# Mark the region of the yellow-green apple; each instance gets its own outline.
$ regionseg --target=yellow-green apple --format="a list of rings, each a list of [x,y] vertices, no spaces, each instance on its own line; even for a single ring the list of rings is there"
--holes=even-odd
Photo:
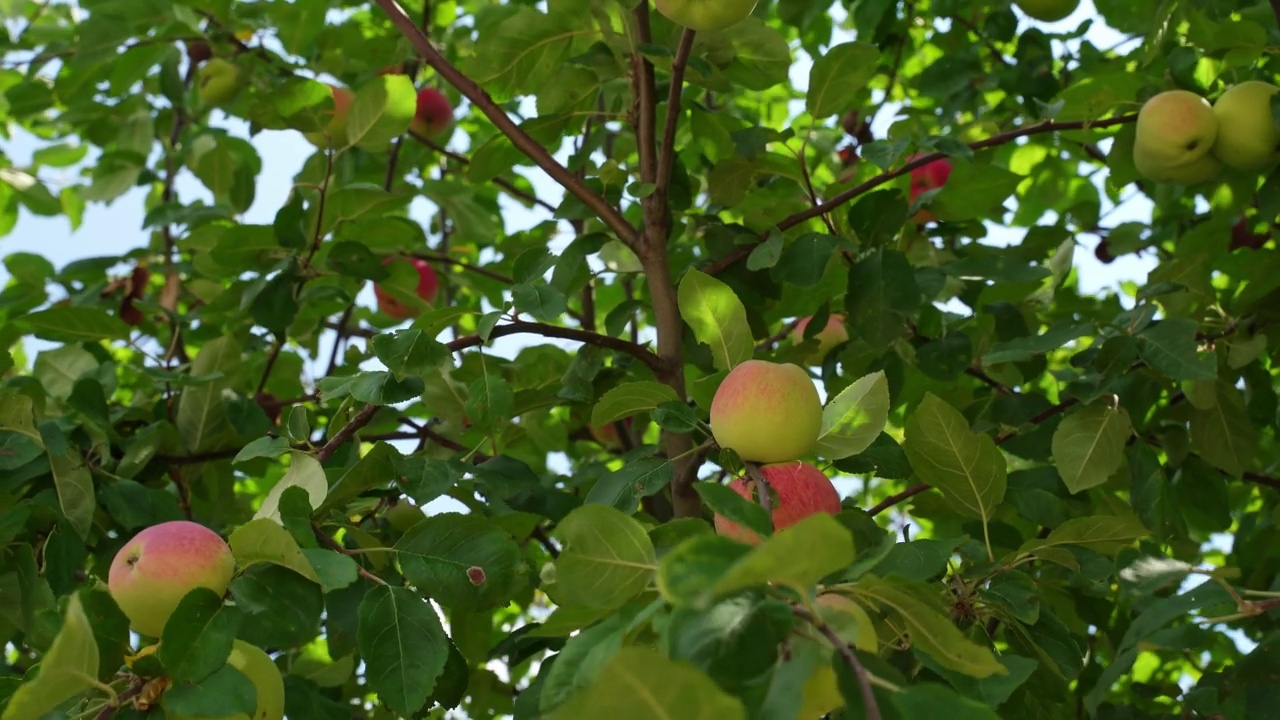
[[[839,495],[830,479],[819,468],[807,463],[794,461],[761,466],[760,471],[769,487],[778,496],[772,506],[772,519],[775,530],[780,530],[817,513],[837,514],[841,509]],[[754,545],[760,541],[758,534],[717,514],[713,520],[718,534]],[[757,501],[757,493],[763,491],[751,477],[745,475],[737,478],[729,484],[730,488],[748,500]]]
[[[119,550],[109,569],[108,588],[119,607],[130,620],[132,628],[143,636],[160,637],[169,618],[183,597],[197,587],[207,588],[220,595],[226,592],[235,569],[235,561],[228,544],[215,532],[199,524],[188,521],[171,521],[152,526],[141,531]]]
[[[734,450],[742,460],[763,463],[775,463],[798,459],[811,451],[818,440],[822,419],[822,405],[814,384],[804,369],[794,364],[747,360],[732,369],[717,388],[710,407],[710,424],[716,443],[722,448]]]
[[[826,326],[814,336],[818,343],[818,347],[806,357],[809,364],[820,364],[831,349],[849,339],[849,335],[844,323],[844,316],[837,314],[829,314]],[[805,331],[813,317],[811,316],[801,319],[792,332],[792,342],[798,344],[805,340]]]
[[[923,193],[942,187],[947,181],[952,171],[952,165],[949,160],[942,158],[911,170],[909,198],[913,204]],[[937,219],[935,214],[931,210],[921,209],[912,219],[915,223],[927,223]],[[917,160],[926,154],[921,153],[911,157],[909,161]]]
[[[282,720],[284,713],[285,690],[281,673],[268,654],[258,647],[240,640],[235,640],[227,664],[244,674],[253,684],[256,690],[256,708],[252,716],[239,713],[219,718],[200,718],[200,720]],[[166,708],[166,717],[170,720],[197,720],[186,716],[175,714]]]
[[[699,32],[712,32],[726,29],[740,22],[750,15],[757,4],[757,0],[655,0],[656,9],[663,15],[675,23]]]
[[[1212,106],[1202,97],[1192,92],[1183,90],[1171,90],[1157,94],[1144,103],[1138,115],[1133,153],[1133,160],[1139,173],[1157,182],[1193,185],[1212,179],[1221,171],[1221,165],[1212,152],[1219,133],[1218,123]]]
[[[411,503],[402,500],[396,504],[389,507],[383,515],[393,529],[404,532],[425,519],[425,514],[420,508]]]
[[[417,258],[388,258],[382,263],[387,266],[394,262],[407,262],[415,269],[419,276],[419,282],[417,288],[417,296],[427,303],[434,302],[439,286],[439,280],[437,274],[427,261]],[[375,284],[374,290],[379,309],[390,317],[400,320],[405,320],[418,314],[416,309],[401,301],[379,285]]]
[[[213,58],[200,68],[197,74],[197,97],[201,107],[212,107],[222,105],[234,100],[241,90],[241,71],[234,63],[222,58]]]
[[[424,87],[419,90],[417,95],[415,116],[409,129],[415,134],[427,138],[437,137],[451,126],[453,118],[453,108],[447,97],[436,88]]]
[[[1029,17],[1046,22],[1055,22],[1070,16],[1078,7],[1081,0],[1015,0],[1015,4]]]
[[[1218,125],[1216,141],[1212,149],[1213,154],[1224,164],[1243,171],[1258,172],[1267,170],[1280,161],[1280,133],[1275,126],[1271,109],[1271,98],[1280,88],[1267,82],[1251,80],[1235,85],[1222,94],[1212,107]]]
[[[334,106],[330,114],[330,120],[324,129],[303,135],[317,147],[325,148],[331,145],[340,146],[345,145],[347,141],[347,130],[350,108],[355,94],[348,88],[330,85]]]

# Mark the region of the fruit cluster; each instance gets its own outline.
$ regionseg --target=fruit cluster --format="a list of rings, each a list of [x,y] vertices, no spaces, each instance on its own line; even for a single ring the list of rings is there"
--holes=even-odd
[[[1250,80],[1229,88],[1212,105],[1202,96],[1186,90],[1169,90],[1156,95],[1145,102],[1138,115],[1133,153],[1135,168],[1144,176],[1154,181],[1184,185],[1194,185],[1219,178],[1225,166],[1238,171],[1257,173],[1268,170],[1280,161],[1280,133],[1273,120],[1271,108],[1272,97],[1280,88],[1269,83]]]

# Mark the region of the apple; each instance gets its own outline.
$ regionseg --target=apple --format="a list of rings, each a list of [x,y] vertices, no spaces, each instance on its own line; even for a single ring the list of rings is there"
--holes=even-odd
[[[828,352],[833,348],[849,339],[849,335],[844,323],[844,316],[837,314],[829,314],[826,326],[814,336],[818,343],[818,347],[806,357],[810,364],[821,364]],[[805,331],[813,317],[809,316],[802,319],[793,330],[791,336],[793,343],[799,344],[805,341]]]
[[[354,94],[350,89],[338,86],[330,85],[334,105],[329,122],[323,130],[308,133],[304,133],[304,137],[318,147],[325,148],[331,145],[340,146],[345,145],[347,141],[347,128],[350,108],[354,98]]]
[[[1257,250],[1262,248],[1269,239],[1269,233],[1256,233],[1244,219],[1232,227],[1231,239],[1229,243],[1229,250],[1233,251],[1239,249]]]
[[[763,465],[760,470],[768,485],[776,494],[776,500],[772,506],[772,519],[775,530],[780,530],[817,513],[835,514],[841,511],[840,498],[831,480],[819,468],[807,463],[794,461],[786,463]],[[717,514],[713,520],[718,534],[751,544],[760,543],[758,534]],[[745,475],[737,478],[729,484],[730,488],[746,499],[756,502],[755,489],[756,481]]]
[[[618,450],[623,447],[621,442],[616,423],[608,423],[602,426],[590,426],[589,430],[591,435],[595,441],[605,448],[611,450]],[[632,427],[633,419],[629,417],[621,421],[629,429]]]
[[[942,158],[913,169],[910,174],[911,178],[909,194],[910,202],[914,203],[918,198],[926,192],[942,187],[948,180],[953,168],[949,160]],[[913,222],[922,224],[937,220],[936,215],[930,210],[922,209],[912,218]],[[925,153],[920,153],[910,157],[909,162],[914,161],[926,155]]]
[[[417,288],[417,296],[427,303],[434,302],[439,286],[439,282],[437,274],[428,262],[419,258],[388,258],[383,261],[383,265],[389,265],[394,262],[407,262],[416,270],[419,276],[419,282]],[[404,320],[419,314],[417,310],[402,302],[380,286],[375,284],[374,291],[378,301],[378,306],[381,311],[391,317],[400,320]]]
[[[202,63],[212,57],[212,50],[208,42],[203,39],[194,39],[186,41],[187,56],[191,63],[196,64]]]
[[[148,527],[137,534],[118,551],[109,569],[108,588],[119,607],[129,619],[134,630],[143,635],[160,638],[167,621],[183,597],[197,587],[207,588],[220,595],[226,592],[235,569],[235,560],[227,543],[216,533],[200,524],[188,521],[171,521]]]
[[[749,17],[757,4],[757,0],[655,0],[656,10],[674,23],[699,32],[713,32],[726,29]]]
[[[1275,126],[1271,110],[1271,98],[1280,88],[1269,83],[1251,80],[1235,85],[1222,94],[1214,104],[1212,109],[1218,125],[1216,141],[1211,149],[1217,159],[1230,167],[1249,172],[1260,172],[1268,169],[1280,162],[1280,131]]]
[[[747,360],[732,369],[717,388],[710,407],[710,424],[715,441],[721,448],[733,449],[743,460],[764,463],[784,462],[797,459],[809,453],[816,443],[821,429],[822,409],[821,402],[814,384],[804,369],[795,364],[770,362],[761,360]]]
[[[227,663],[248,677],[256,689],[256,709],[251,717],[241,713],[214,719],[202,717],[198,720],[282,720],[284,713],[285,693],[283,679],[277,666],[267,653],[253,645],[238,639],[233,642],[232,649]],[[166,719],[171,720],[197,720],[173,713],[166,708]]]
[[[1157,182],[1193,185],[1210,180],[1221,171],[1221,164],[1212,153],[1218,134],[1218,122],[1213,108],[1205,99],[1194,93],[1183,90],[1171,90],[1157,94],[1144,103],[1138,115],[1133,154],[1135,166],[1139,173]]]
[[[384,512],[384,517],[393,529],[404,532],[424,520],[426,516],[420,508],[411,503],[403,500],[391,506]]]
[[[241,90],[241,72],[238,66],[223,58],[213,58],[200,68],[197,74],[197,97],[201,107],[214,107],[226,104],[234,100]]]
[[[1029,17],[1046,22],[1054,22],[1064,19],[1072,14],[1079,6],[1081,0],[1015,0],[1015,4]]]
[[[409,129],[415,134],[427,138],[437,137],[451,125],[453,118],[453,108],[447,97],[437,89],[425,87],[418,91],[415,115]]]

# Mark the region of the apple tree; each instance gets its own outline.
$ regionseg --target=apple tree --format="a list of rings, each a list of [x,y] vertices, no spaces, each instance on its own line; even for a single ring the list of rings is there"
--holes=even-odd
[[[0,95],[0,228],[5,284],[0,294],[0,719],[678,718],[1266,718],[1280,708],[1280,402],[1270,354],[1280,346],[1279,174],[1278,5],[1257,0],[640,0],[297,0],[5,0]]]

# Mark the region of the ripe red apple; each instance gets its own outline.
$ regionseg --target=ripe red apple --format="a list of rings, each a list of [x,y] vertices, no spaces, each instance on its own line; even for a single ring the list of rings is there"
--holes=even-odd
[[[822,415],[821,402],[814,384],[804,369],[794,364],[749,360],[733,368],[718,387],[710,407],[710,423],[713,435],[720,447],[734,450],[743,460],[764,463],[775,463],[796,460],[810,452],[816,443],[821,429]]]
[[[417,288],[417,296],[427,303],[434,302],[439,286],[439,280],[437,274],[427,261],[417,258],[388,258],[383,261],[383,265],[389,265],[394,262],[407,262],[416,270],[419,276],[419,282]],[[378,306],[381,311],[391,317],[400,320],[404,320],[419,314],[417,310],[402,302],[380,286],[375,284],[374,291],[378,301]]]
[[[591,425],[589,429],[592,436],[600,445],[609,450],[618,450],[622,448],[621,440],[615,423],[608,423],[602,426]],[[628,417],[622,421],[629,430],[633,422],[632,418]]]
[[[416,110],[410,129],[415,134],[429,138],[438,136],[446,130],[451,125],[453,118],[453,108],[447,97],[437,89],[426,87],[418,90]]]
[[[227,663],[245,675],[254,684],[256,691],[256,708],[251,718],[241,714],[223,717],[215,720],[281,720],[284,715],[285,690],[282,676],[278,668],[268,654],[258,647],[237,639],[233,644]],[[166,717],[170,720],[196,720],[171,712],[166,707]]]
[[[911,171],[911,181],[909,194],[910,202],[914,203],[922,194],[931,190],[942,187],[947,181],[952,171],[952,165],[949,160],[944,158],[926,164]],[[911,219],[917,223],[927,223],[937,219],[935,214],[929,210],[921,210]],[[912,156],[908,161],[913,161],[926,155],[922,153]]]
[[[109,570],[108,585],[111,594],[138,633],[159,638],[167,621],[183,597],[197,587],[207,588],[219,594],[226,592],[235,569],[235,560],[227,543],[215,532],[197,523],[186,521],[173,521],[156,525],[143,530],[121,548],[115,557]]]
[[[796,461],[762,466],[760,470],[770,488],[776,493],[777,498],[772,507],[772,519],[775,530],[780,530],[816,513],[837,514],[841,509],[839,495],[830,479],[819,469],[810,464]],[[758,534],[717,514],[714,519],[717,533],[752,545],[761,542]],[[756,481],[744,475],[731,482],[728,486],[745,499],[756,501]]]
[[[821,364],[828,352],[833,348],[849,339],[848,331],[844,324],[844,316],[837,314],[829,314],[826,326],[814,336],[818,343],[818,347],[806,357],[810,364]],[[796,326],[792,332],[791,337],[793,343],[800,344],[805,340],[804,335],[807,327],[812,319],[812,315],[802,319]]]
[[[331,85],[330,88],[334,103],[334,108],[330,115],[330,121],[323,130],[303,134],[305,138],[318,147],[341,146],[347,144],[347,130],[350,108],[354,98],[354,94],[350,89]]]
[[[1233,226],[1229,247],[1232,251],[1243,248],[1253,250],[1261,249],[1269,239],[1269,235],[1265,233],[1256,233],[1244,219]]]

